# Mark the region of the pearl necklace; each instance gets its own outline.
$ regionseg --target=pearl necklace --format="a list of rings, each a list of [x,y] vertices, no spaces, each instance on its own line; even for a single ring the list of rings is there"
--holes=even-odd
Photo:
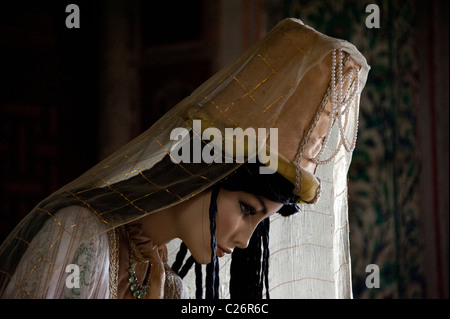
[[[345,73],[343,71],[345,63],[343,50],[340,48],[332,51],[332,61],[330,89],[330,97],[331,110],[328,130],[324,140],[323,145],[327,145],[333,125],[337,122],[339,133],[339,141],[335,148],[335,151],[326,159],[320,159],[326,147],[322,147],[318,154],[312,161],[317,164],[328,164],[334,159],[339,152],[342,146],[349,153],[353,152],[356,145],[356,139],[358,124],[358,107],[359,81],[358,77],[359,73],[356,68],[352,68]],[[346,133],[349,129],[350,124],[354,127],[350,133],[351,141],[347,141]],[[344,92],[344,85],[347,81],[351,80],[353,76],[355,77],[353,81]],[[354,121],[349,120],[351,108],[353,112]]]

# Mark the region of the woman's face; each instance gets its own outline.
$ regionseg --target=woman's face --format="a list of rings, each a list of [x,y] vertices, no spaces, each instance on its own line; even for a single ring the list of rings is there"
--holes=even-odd
[[[216,232],[217,245],[216,256],[221,257],[227,254],[231,254],[234,248],[245,248],[247,247],[252,234],[257,226],[262,220],[271,216],[277,212],[282,206],[282,204],[271,201],[263,197],[240,191],[234,192],[221,189],[218,196],[217,201]],[[211,261],[211,242],[209,218],[209,201],[207,205],[203,204],[201,209],[201,223],[198,218],[196,222],[190,222],[190,229],[183,240],[198,263],[206,264]],[[210,191],[203,195],[210,197]]]

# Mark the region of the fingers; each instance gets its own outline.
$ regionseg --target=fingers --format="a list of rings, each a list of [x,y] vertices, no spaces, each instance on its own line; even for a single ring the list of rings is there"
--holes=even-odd
[[[150,277],[150,289],[148,295],[149,299],[164,299],[164,289],[166,277],[164,265],[164,262],[167,261],[167,249],[165,245],[158,247],[154,246],[154,248],[150,254],[149,254],[151,266]]]
[[[157,251],[159,248],[154,243],[151,238],[145,235],[141,224],[129,224],[126,228],[128,235],[129,239],[131,242],[131,246],[134,246],[135,253],[139,259],[149,260],[152,259],[159,260],[158,255],[155,255],[155,250]],[[162,259],[165,263],[167,260],[167,250],[164,245],[161,249],[161,253],[163,254]]]
[[[161,259],[163,263],[167,263],[168,259],[168,251],[166,245],[163,245],[158,247],[158,252]]]
[[[145,256],[149,258],[148,259],[152,265],[161,265],[163,268],[163,264],[167,262],[168,258],[168,254],[166,245],[162,245],[158,247],[151,243],[153,245],[151,249],[146,251]]]
[[[165,278],[166,280],[164,268],[157,267],[155,270],[153,266],[150,275],[150,289],[146,297],[146,298],[151,299],[162,299],[164,298],[164,294]]]
[[[168,253],[166,245],[157,246],[148,236],[146,236],[140,224],[134,224],[132,225],[127,225],[126,229],[131,248],[134,252],[137,261],[147,261],[151,264],[150,277],[150,289],[144,298],[151,299],[164,299],[164,289],[166,277],[164,263],[168,262]]]

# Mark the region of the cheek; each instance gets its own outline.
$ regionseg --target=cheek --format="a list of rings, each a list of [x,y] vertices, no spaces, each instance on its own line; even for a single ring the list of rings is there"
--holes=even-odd
[[[208,212],[205,212],[199,219],[194,222],[192,227],[189,227],[189,233],[185,239],[185,243],[189,249],[195,260],[201,264],[208,264],[211,260],[211,250],[210,248],[211,242],[209,218]]]
[[[229,205],[223,204],[218,207],[218,212],[216,220],[217,240],[219,242],[231,238],[235,232],[239,229],[240,224],[242,221],[242,216],[240,212],[236,208]]]

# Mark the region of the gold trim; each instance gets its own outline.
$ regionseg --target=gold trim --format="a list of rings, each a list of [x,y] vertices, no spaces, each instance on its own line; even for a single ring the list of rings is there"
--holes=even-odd
[[[111,231],[108,231],[109,247],[109,258],[110,256],[109,265],[109,279],[110,299],[117,299],[118,285],[118,281],[119,259],[119,248],[118,235],[116,229],[112,229]]]

